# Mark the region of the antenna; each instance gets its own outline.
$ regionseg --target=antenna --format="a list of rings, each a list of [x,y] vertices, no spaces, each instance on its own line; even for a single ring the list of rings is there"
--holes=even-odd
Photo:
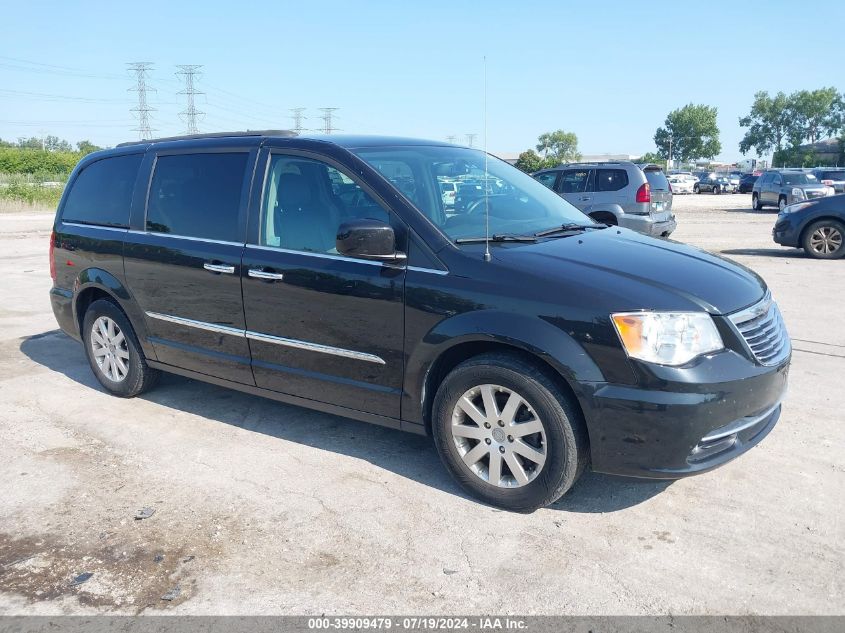
[[[484,261],[487,262],[491,261],[491,257],[489,245],[489,210],[488,187],[488,180],[489,176],[488,169],[487,136],[487,77],[486,54],[483,58],[484,92],[484,112],[483,116],[484,122],[483,138],[484,150],[484,195],[485,217],[485,248]]]

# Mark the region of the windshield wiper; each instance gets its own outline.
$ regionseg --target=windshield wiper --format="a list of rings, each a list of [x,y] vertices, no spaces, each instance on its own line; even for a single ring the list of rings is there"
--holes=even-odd
[[[554,235],[559,233],[583,231],[589,229],[602,229],[607,228],[607,225],[599,223],[589,224],[567,223],[562,225],[541,231],[534,234],[536,238]]]
[[[489,237],[489,242],[536,242],[537,238],[536,236],[526,235],[504,234],[494,234]],[[477,243],[483,243],[488,240],[483,236],[475,237],[459,238],[454,241],[458,244]]]

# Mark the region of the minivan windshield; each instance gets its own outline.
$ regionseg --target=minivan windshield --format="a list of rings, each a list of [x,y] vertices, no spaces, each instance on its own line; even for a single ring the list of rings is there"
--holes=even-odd
[[[468,148],[436,146],[360,147],[352,151],[390,180],[418,209],[452,240],[481,237],[486,233],[485,209],[489,212],[489,235],[529,235],[566,224],[593,224],[592,220],[535,179],[503,161],[490,155],[485,156],[483,152]],[[444,181],[458,184],[458,194],[454,206],[447,208],[443,203],[440,186]]]

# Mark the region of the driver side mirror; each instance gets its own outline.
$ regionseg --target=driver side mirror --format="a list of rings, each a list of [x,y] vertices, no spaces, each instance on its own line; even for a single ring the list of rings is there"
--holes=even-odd
[[[359,218],[342,223],[338,229],[336,240],[336,249],[340,254],[350,257],[394,263],[403,263],[407,258],[406,254],[396,250],[394,229],[388,224],[375,219]]]

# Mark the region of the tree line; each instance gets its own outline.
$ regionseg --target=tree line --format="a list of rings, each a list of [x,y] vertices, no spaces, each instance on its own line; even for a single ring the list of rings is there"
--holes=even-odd
[[[54,136],[47,136],[43,138],[32,137],[26,138],[20,138],[16,141],[5,141],[0,138],[0,173],[13,174],[30,174],[34,175],[43,174],[67,176],[79,160],[84,156],[101,148],[86,140],[77,142],[75,148],[67,141]]]
[[[749,114],[739,118],[740,127],[747,130],[738,146],[743,156],[753,150],[759,157],[773,152],[773,164],[790,166],[817,165],[828,163],[845,164],[845,93],[840,93],[833,87],[812,90],[802,90],[787,94],[780,92],[773,96],[765,91],[756,92]],[[718,109],[714,106],[690,103],[669,113],[664,122],[656,131],[653,138],[656,150],[648,152],[639,159],[643,162],[662,162],[670,159],[684,163],[701,159],[712,159],[723,151],[717,121]],[[527,150],[519,155],[516,166],[529,173],[581,159],[575,133],[558,130],[540,135],[536,149]],[[838,156],[832,159],[824,159],[811,149],[800,147],[824,139],[838,137]]]

